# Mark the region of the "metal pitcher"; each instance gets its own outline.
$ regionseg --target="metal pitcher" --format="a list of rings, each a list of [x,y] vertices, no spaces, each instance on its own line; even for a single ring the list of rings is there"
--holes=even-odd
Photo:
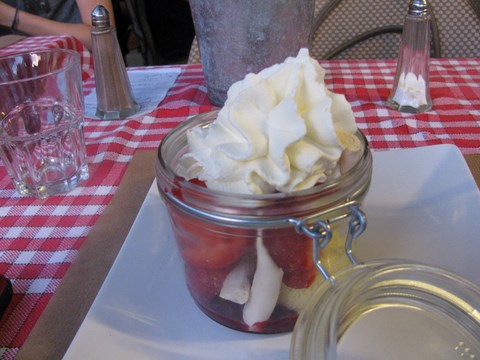
[[[313,19],[314,5],[315,0],[190,0],[190,4],[204,72],[209,98],[214,105],[222,106],[227,98],[227,91],[233,83],[244,78],[249,72],[258,72],[264,68],[284,61],[287,56],[296,56],[300,48],[308,46],[309,34]]]

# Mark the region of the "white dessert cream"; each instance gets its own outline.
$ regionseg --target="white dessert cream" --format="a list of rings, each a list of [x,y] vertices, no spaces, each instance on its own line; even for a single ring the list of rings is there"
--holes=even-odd
[[[252,282],[250,296],[243,309],[243,319],[246,324],[251,326],[260,321],[265,321],[269,319],[276,305],[280,292],[282,282],[283,272],[273,261],[264,245],[262,237],[257,237],[256,241],[257,261],[256,268]]]
[[[207,188],[232,193],[259,194],[278,192],[291,192],[310,188],[340,174],[358,159],[361,146],[355,134],[357,128],[351,107],[344,96],[330,92],[324,82],[325,70],[309,56],[308,50],[302,48],[296,57],[287,58],[284,63],[272,66],[256,74],[248,74],[245,79],[232,85],[228,92],[228,98],[223,108],[219,111],[217,119],[207,127],[196,127],[187,133],[189,151],[182,156],[179,162],[178,174],[189,180],[195,178],[205,182]],[[260,236],[256,240],[256,263],[253,270],[251,264],[239,262],[225,280],[219,297],[243,305],[243,321],[250,326],[269,319],[278,301],[281,292],[283,271],[273,261]],[[288,303],[297,301],[280,299]]]
[[[284,63],[271,66],[256,74],[248,74],[245,79],[232,85],[228,92],[228,98],[217,119],[208,127],[197,127],[188,133],[189,150],[180,160],[179,174],[188,180],[194,178],[204,181],[209,189],[235,193],[260,194],[276,192],[291,192],[309,188],[338,174],[338,162],[347,144],[355,150],[360,147],[354,134],[357,128],[351,108],[344,96],[330,92],[324,82],[325,71],[309,55],[308,50],[302,48],[297,57],[287,58]]]

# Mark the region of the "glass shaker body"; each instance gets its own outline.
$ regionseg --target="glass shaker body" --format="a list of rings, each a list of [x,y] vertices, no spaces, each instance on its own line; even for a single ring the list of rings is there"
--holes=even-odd
[[[300,312],[313,290],[325,281],[312,258],[319,253],[319,261],[332,273],[351,264],[345,252],[345,238],[349,209],[360,205],[368,190],[372,171],[372,158],[365,138],[360,132],[356,133],[363,147],[358,161],[349,171],[337,178],[309,189],[288,194],[282,193],[259,195],[234,194],[210,190],[198,183],[184,180],[175,174],[175,165],[179,157],[187,151],[187,130],[196,126],[208,126],[216,117],[217,111],[197,116],[185,122],[168,134],[159,147],[156,169],[158,189],[166,204],[179,251],[184,261],[186,284],[198,307],[211,318],[223,325],[242,331],[261,333],[274,333],[291,331]],[[267,262],[265,251],[284,275],[270,272],[272,276],[260,290],[254,290],[257,273]],[[332,229],[328,246],[316,250],[309,232],[324,231],[316,228],[323,219]],[[269,301],[270,311],[258,316],[248,315],[257,310],[254,298]],[[270,289],[274,279],[280,288]],[[343,218],[337,222],[327,222],[334,218]]]
[[[412,6],[413,1],[405,20],[393,89],[387,101],[387,105],[392,108],[403,112],[414,113],[419,113],[427,111],[431,109],[432,103],[430,96],[429,83],[430,35],[430,16],[429,9],[425,3],[421,10],[412,10]]]
[[[103,6],[99,5],[92,11],[92,29],[91,33],[92,41],[92,49],[94,60],[94,67],[97,101],[97,105],[96,116],[106,120],[115,119],[122,119],[132,115],[139,110],[139,106],[134,99],[133,94],[118,41],[115,28],[110,25],[108,12]]]

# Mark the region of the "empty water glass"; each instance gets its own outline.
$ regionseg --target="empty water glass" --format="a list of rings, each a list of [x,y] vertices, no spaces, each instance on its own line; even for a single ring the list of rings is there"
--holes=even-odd
[[[80,55],[73,51],[56,49],[12,55],[0,59],[0,156],[19,194],[25,196],[29,195],[41,198],[69,191],[76,187],[78,183],[89,177],[83,129],[84,113],[84,103],[80,62]]]

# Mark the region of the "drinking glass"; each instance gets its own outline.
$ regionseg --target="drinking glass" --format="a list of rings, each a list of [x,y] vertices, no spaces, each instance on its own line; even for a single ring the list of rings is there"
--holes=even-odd
[[[83,126],[84,116],[84,102],[79,54],[73,51],[60,49],[53,49],[12,55],[0,59],[0,156],[19,194],[41,198],[60,193],[68,192],[89,176],[86,155]]]

